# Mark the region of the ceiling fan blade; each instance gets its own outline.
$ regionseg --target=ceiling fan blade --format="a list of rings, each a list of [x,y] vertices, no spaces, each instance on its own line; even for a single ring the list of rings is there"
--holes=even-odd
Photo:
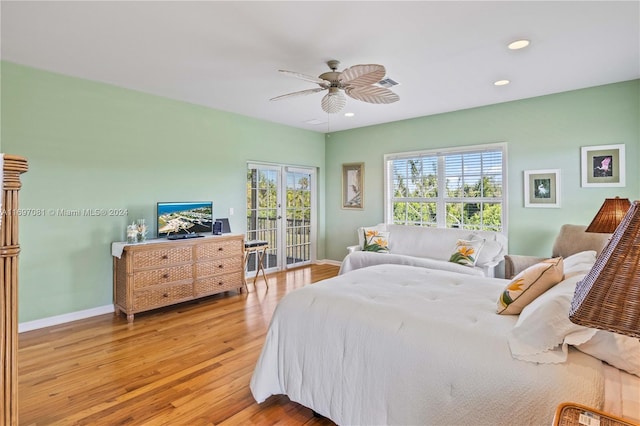
[[[323,87],[328,85],[328,82],[322,79],[304,74],[296,72],[284,70],[279,70],[279,72],[288,75],[293,76],[293,77],[307,81],[318,84],[323,85]]]
[[[335,113],[339,112],[343,109],[346,104],[346,99],[343,92],[337,90],[326,94],[323,98],[321,102],[321,106],[324,111],[328,113]]]
[[[358,100],[370,103],[379,104],[387,104],[395,102],[400,99],[398,95],[392,91],[383,87],[373,86],[363,86],[361,87],[352,87],[345,89],[346,94],[351,97]]]
[[[342,72],[339,78],[340,83],[346,86],[356,87],[375,84],[384,78],[386,71],[384,66],[376,64],[364,64],[362,65],[356,65],[346,69]]]
[[[293,97],[301,96],[316,93],[327,89],[319,87],[321,88],[318,88],[308,89],[304,90],[290,93],[278,96],[270,99],[272,101],[288,98]]]

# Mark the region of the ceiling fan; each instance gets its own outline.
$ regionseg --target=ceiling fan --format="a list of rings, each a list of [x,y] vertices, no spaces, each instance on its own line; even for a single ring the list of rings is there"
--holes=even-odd
[[[384,66],[376,64],[369,64],[355,65],[338,73],[339,60],[331,60],[326,63],[331,70],[315,77],[291,71],[279,70],[279,72],[307,81],[318,84],[320,87],[295,92],[278,96],[270,99],[272,101],[320,92],[325,90],[329,92],[322,98],[321,106],[326,113],[336,113],[342,110],[346,103],[345,93],[350,97],[365,102],[377,104],[389,104],[399,100],[399,96],[387,88],[375,85],[384,78],[386,71]]]

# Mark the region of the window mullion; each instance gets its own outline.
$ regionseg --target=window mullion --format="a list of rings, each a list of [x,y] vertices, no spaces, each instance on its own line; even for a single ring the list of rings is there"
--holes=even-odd
[[[438,185],[437,210],[437,227],[446,227],[446,206],[445,199],[447,195],[445,166],[445,156],[439,154],[438,159],[438,165],[437,169],[438,173],[437,181]]]

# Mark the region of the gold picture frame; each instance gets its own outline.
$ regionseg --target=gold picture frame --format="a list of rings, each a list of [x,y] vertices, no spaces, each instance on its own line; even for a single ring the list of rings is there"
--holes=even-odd
[[[560,198],[561,178],[559,169],[546,169],[544,170],[534,170],[524,171],[524,207],[547,208],[560,208]]]
[[[363,209],[364,181],[364,163],[350,163],[342,165],[342,209]]]
[[[581,148],[581,187],[622,187],[626,186],[625,179],[625,144],[615,144],[613,145],[587,146]]]

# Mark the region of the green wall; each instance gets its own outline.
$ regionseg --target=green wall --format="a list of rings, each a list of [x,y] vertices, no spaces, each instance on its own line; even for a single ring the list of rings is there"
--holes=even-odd
[[[112,301],[112,282],[110,242],[123,240],[125,225],[140,217],[154,225],[156,201],[213,200],[215,216],[227,218],[230,207],[236,211],[230,219],[233,232],[246,232],[246,164],[248,160],[318,167],[319,220],[318,258],[324,258],[324,169],[325,143],[323,134],[293,128],[94,82],[87,81],[2,62],[2,151],[27,157],[30,171],[23,176],[23,188],[20,193],[20,207],[26,209],[44,209],[44,216],[22,216],[20,224],[19,321],[24,322],[109,305]],[[51,213],[50,209],[127,209],[128,216],[77,217]]]
[[[274,162],[318,167],[319,200],[318,258],[341,260],[346,253],[345,246],[356,243],[355,228],[383,221],[383,157],[385,153],[499,142],[507,142],[508,180],[508,232],[511,253],[549,255],[554,237],[562,223],[588,224],[606,196],[640,198],[640,101],[640,80],[627,82],[368,127],[324,135],[111,86],[1,62],[1,151],[28,157],[30,170],[23,177],[21,208],[45,210],[45,216],[28,216],[21,218],[20,298],[20,323],[107,305],[112,301],[110,242],[123,239],[126,224],[140,217],[153,224],[157,200],[213,200],[216,216],[227,216],[230,207],[236,210],[230,221],[235,232],[244,232],[246,161]],[[627,186],[623,188],[580,188],[580,146],[626,143]],[[562,207],[558,209],[523,208],[523,170],[558,168],[562,170]],[[341,163],[365,162],[365,207],[362,211],[341,210]],[[65,216],[49,213],[49,209],[127,209],[128,216]]]
[[[640,199],[640,172],[637,166],[640,162],[640,80],[626,82],[505,103],[340,132],[327,135],[326,164],[327,243],[325,248],[328,259],[342,259],[346,253],[345,247],[357,243],[354,230],[359,226],[383,222],[383,154],[390,153],[444,147],[474,145],[497,142],[507,142],[508,198],[508,233],[510,253],[549,256],[554,239],[562,223],[588,224],[598,210],[605,198],[617,196]],[[626,144],[626,187],[584,188],[580,187],[580,146]],[[561,169],[561,209],[524,208],[523,189],[523,170]],[[364,209],[360,211],[341,210],[341,163],[365,162]]]

